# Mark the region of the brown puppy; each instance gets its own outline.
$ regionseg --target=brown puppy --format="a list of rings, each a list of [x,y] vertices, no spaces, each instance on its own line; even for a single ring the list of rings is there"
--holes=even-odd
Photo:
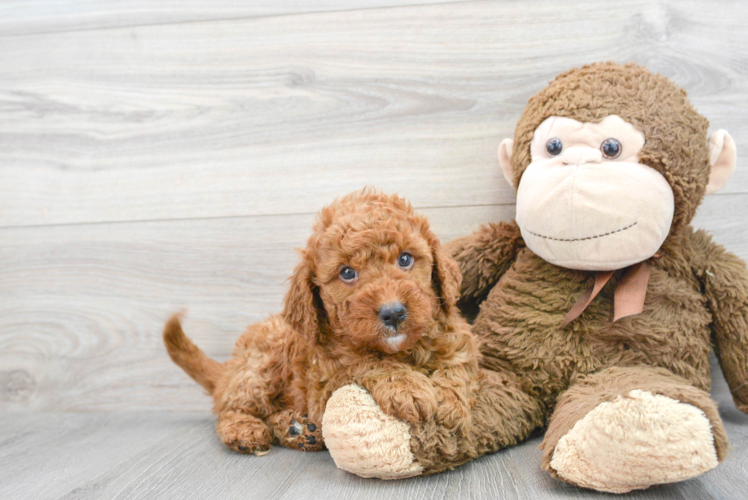
[[[385,413],[411,423],[431,421],[453,433],[469,428],[479,377],[477,342],[455,306],[461,278],[456,264],[444,254],[425,217],[416,215],[404,199],[367,190],[350,194],[322,210],[293,275],[282,313],[250,327],[238,340],[232,358],[221,364],[209,358],[185,336],[176,315],[166,324],[163,340],[172,359],[214,396],[218,435],[227,446],[239,452],[262,454],[274,443],[311,452],[324,448],[320,426],[328,399],[336,389],[353,382],[367,389]]]

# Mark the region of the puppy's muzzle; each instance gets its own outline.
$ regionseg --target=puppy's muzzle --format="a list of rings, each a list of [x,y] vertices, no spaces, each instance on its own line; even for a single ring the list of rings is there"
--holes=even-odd
[[[377,312],[377,315],[384,325],[394,330],[404,321],[407,316],[407,309],[401,302],[393,302],[381,306]]]

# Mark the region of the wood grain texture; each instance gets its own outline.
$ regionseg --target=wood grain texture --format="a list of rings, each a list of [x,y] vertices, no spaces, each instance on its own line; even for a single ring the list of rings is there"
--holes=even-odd
[[[395,481],[365,480],[336,469],[328,452],[304,453],[274,447],[265,457],[244,456],[230,451],[219,442],[213,429],[213,417],[207,413],[121,413],[104,414],[66,413],[0,414],[0,497],[17,500],[78,499],[141,499],[184,500],[213,498],[228,499],[296,499],[489,498],[538,500],[550,498],[605,499],[611,496],[571,487],[556,481],[540,470],[539,436],[522,444],[476,460],[452,471],[429,477]],[[688,499],[740,499],[748,490],[747,461],[748,418],[733,407],[724,380],[717,374],[714,381],[713,397],[718,401],[734,454],[716,469],[697,479],[627,495],[631,500]]]
[[[454,3],[467,0],[316,0],[312,2],[300,0],[255,0],[249,1],[229,0],[160,0],[156,2],[145,0],[128,0],[124,2],[115,0],[4,0],[0,5],[0,36],[6,36],[116,28],[149,25],[236,19],[333,11],[339,11],[388,7],[405,7],[415,5],[443,3]]]
[[[409,196],[417,207],[509,204],[514,195],[499,173],[495,152],[501,137],[510,136],[527,98],[559,72],[583,63],[608,59],[640,61],[686,87],[696,105],[715,126],[731,130],[740,151],[748,147],[748,123],[737,110],[748,108],[748,55],[745,48],[748,3],[677,1],[623,0],[600,9],[597,0],[575,0],[562,10],[554,0],[529,3],[516,1],[460,3],[103,30],[0,38],[0,226],[304,213],[312,213],[336,195],[369,184]],[[748,193],[748,171],[740,167],[724,193]]]
[[[211,407],[200,389],[168,359],[160,339],[164,322],[174,311],[188,309],[185,329],[208,354],[222,359],[229,355],[238,336],[249,325],[279,311],[286,283],[298,258],[293,248],[303,246],[310,233],[313,216],[300,215],[208,220],[18,228],[0,230],[0,297],[0,376],[9,382],[0,385],[0,409],[32,409],[48,411],[199,410]],[[432,217],[434,229],[446,240],[474,229],[485,220],[510,219],[513,207],[481,207],[461,209],[432,209],[423,211]]]
[[[169,361],[159,337],[165,320],[175,311],[188,309],[185,329],[208,354],[222,359],[229,355],[235,340],[247,326],[279,311],[287,280],[297,259],[294,248],[303,246],[311,230],[313,215],[289,215],[197,220],[94,224],[0,229],[0,297],[0,375],[10,382],[0,386],[0,409],[32,409],[48,411],[199,410],[210,407],[201,389]],[[737,213],[748,204],[748,194],[710,197],[698,213],[697,223],[713,232],[717,241],[744,258],[748,258],[748,230],[744,221],[724,215]],[[475,230],[481,223],[512,219],[513,206],[446,208],[422,210],[431,218],[434,229],[444,241]]]
[[[285,284],[317,210],[335,197],[368,184],[405,195],[427,215],[443,241],[466,234],[484,222],[511,219],[515,197],[500,175],[495,153],[501,137],[510,136],[527,98],[559,72],[583,63],[609,59],[643,63],[687,88],[695,105],[714,126],[730,130],[741,153],[748,145],[748,52],[748,2],[734,1],[622,0],[602,6],[596,0],[447,2],[440,0],[201,1],[9,0],[0,6],[0,498],[18,499],[391,498],[608,498],[558,483],[539,470],[539,437],[438,476],[393,482],[359,479],[336,469],[328,453],[306,454],[276,448],[264,458],[239,456],[222,447],[214,434],[210,399],[166,356],[159,336],[164,322],[175,310],[186,309],[185,331],[212,356],[224,360],[244,327],[279,310]],[[733,447],[729,461],[699,479],[630,495],[634,499],[736,499],[748,492],[748,417],[736,411],[717,367],[713,391]],[[748,260],[748,170],[741,163],[724,191],[705,200],[694,221],[730,250]]]

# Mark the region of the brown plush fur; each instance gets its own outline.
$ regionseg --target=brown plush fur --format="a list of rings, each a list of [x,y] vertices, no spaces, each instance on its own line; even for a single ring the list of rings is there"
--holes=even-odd
[[[541,447],[543,451],[542,467],[556,477],[556,471],[551,468],[550,464],[557,442],[582,418],[601,403],[614,400],[619,396],[626,396],[633,390],[637,389],[669,397],[681,402],[691,404],[704,412],[712,424],[712,432],[715,437],[715,446],[718,459],[723,460],[727,454],[727,438],[718,413],[717,405],[706,392],[693,386],[686,380],[676,376],[667,370],[661,368],[639,367],[630,368],[612,367],[593,374],[580,376],[574,384],[560,396]]]
[[[492,394],[502,391],[505,379],[479,369],[478,343],[456,307],[460,278],[457,265],[443,253],[425,218],[414,213],[410,205],[401,198],[365,190],[340,199],[322,210],[292,277],[282,313],[251,327],[238,340],[232,358],[222,365],[208,359],[184,334],[176,316],[167,325],[163,337],[172,359],[214,396],[218,435],[227,446],[241,452],[263,454],[273,443],[304,450],[320,450],[323,446],[319,425],[329,396],[337,389],[353,382],[367,389],[385,412],[416,426],[414,442],[423,451],[423,465],[430,473],[443,469],[438,453],[452,453],[452,465],[502,446],[493,428],[506,424],[512,436],[528,434],[532,418],[501,424],[508,410],[498,409]],[[399,300],[407,307],[408,315],[396,332],[407,336],[399,347],[387,342],[388,332],[377,315],[380,305]],[[338,278],[341,266],[350,266],[358,271],[358,282],[349,285]],[[411,270],[401,269],[396,262],[402,251],[409,251],[416,260]]]
[[[512,162],[515,170],[514,185],[518,186],[522,174],[530,163],[530,144],[535,130],[548,116],[560,116],[583,122],[599,122],[607,116],[615,114],[636,126],[647,140],[640,153],[639,162],[661,172],[673,190],[676,204],[671,234],[676,232],[689,223],[704,195],[710,170],[706,137],[709,122],[692,107],[685,91],[663,76],[649,72],[645,67],[632,63],[621,65],[610,62],[589,65],[574,69],[557,76],[548,86],[530,99],[516,127]]]
[[[477,457],[517,444],[529,436],[531,432],[543,423],[541,405],[521,390],[513,374],[480,369],[479,382],[471,412],[472,416],[472,424],[465,432],[457,433],[433,420],[411,425],[410,430],[411,437],[410,448],[417,461],[424,469],[424,474],[432,474],[453,468]]]
[[[634,388],[668,396],[700,408],[711,421],[718,458],[723,460],[728,445],[716,407],[706,393],[710,387],[709,358],[713,343],[738,408],[748,413],[748,273],[745,263],[716,244],[703,231],[694,231],[689,224],[703,196],[708,177],[706,122],[688,103],[685,92],[659,75],[653,75],[640,66],[603,63],[566,72],[531,99],[517,127],[513,156],[516,186],[530,159],[530,143],[535,127],[552,115],[596,122],[613,113],[636,125],[647,138],[640,160],[663,174],[675,193],[675,220],[658,258],[649,259],[652,269],[643,313],[612,322],[613,292],[624,271],[620,269],[580,317],[564,329],[561,322],[579,296],[594,283],[594,274],[551,265],[525,247],[516,223],[487,224],[472,235],[450,242],[445,248],[458,262],[463,275],[461,309],[468,311],[481,307],[472,329],[481,338],[482,364],[489,369],[516,374],[520,391],[542,406],[541,418],[552,421],[544,442],[544,465],[547,469],[557,440],[600,402],[608,401]]]

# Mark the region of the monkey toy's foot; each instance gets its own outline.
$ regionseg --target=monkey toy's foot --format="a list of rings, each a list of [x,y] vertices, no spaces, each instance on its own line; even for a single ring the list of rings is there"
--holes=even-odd
[[[411,450],[411,437],[408,424],[384,413],[370,394],[358,385],[348,385],[336,390],[328,401],[322,424],[322,430],[327,448],[339,468],[362,477],[374,477],[382,479],[393,479],[417,476],[423,472],[423,468],[416,460]]]
[[[625,395],[599,404],[576,423],[556,443],[549,465],[552,472],[560,478],[573,484],[605,492],[622,493],[655,485],[680,481],[699,475],[717,466],[718,458],[711,423],[703,411],[696,407],[665,396],[641,390],[634,390]]]

